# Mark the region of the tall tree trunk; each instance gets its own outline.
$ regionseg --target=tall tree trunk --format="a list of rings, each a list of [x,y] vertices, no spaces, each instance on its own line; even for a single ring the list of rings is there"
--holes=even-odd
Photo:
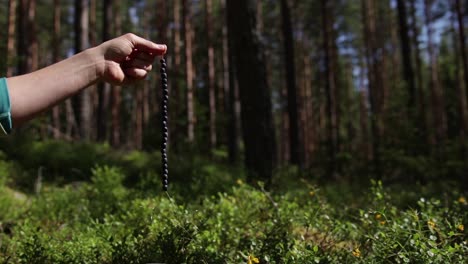
[[[232,36],[235,59],[237,77],[239,82],[239,88],[242,107],[242,123],[243,135],[245,146],[245,164],[248,171],[248,181],[253,183],[257,180],[261,180],[265,182],[267,186],[271,184],[272,173],[276,162],[275,137],[273,122],[272,109],[269,87],[267,83],[265,67],[265,59],[263,55],[261,46],[255,33],[254,13],[248,0],[227,0],[228,16],[228,30],[233,33],[228,36]]]
[[[27,18],[28,22],[27,23],[29,31],[29,35],[27,56],[27,63],[29,71],[33,71],[37,70],[39,66],[38,63],[38,45],[36,23],[36,0],[29,0],[28,5],[28,14]]]
[[[54,11],[53,20],[54,32],[52,40],[53,54],[53,62],[57,62],[60,60],[61,38],[61,6],[59,0],[54,0]],[[57,140],[60,136],[60,105],[56,105],[52,110],[52,121],[54,130],[53,131],[53,137]]]
[[[94,116],[99,112],[98,106],[99,102],[97,86],[95,83],[88,88],[89,92],[91,113],[93,113],[91,123],[92,121],[93,128],[89,136],[94,140],[98,139],[97,138],[98,130],[97,118]],[[97,5],[96,0],[89,0],[89,30],[88,34],[89,46],[93,47],[97,45],[97,30],[98,32],[97,23]]]
[[[376,22],[374,0],[363,0],[362,3],[364,37],[368,80],[368,97],[370,105],[371,113],[372,148],[372,153],[371,155],[374,166],[374,173],[379,177],[381,177],[380,147],[381,139],[379,125],[381,122],[381,115],[380,115],[378,102],[380,92],[378,87],[379,81],[379,70],[377,57]]]
[[[284,44],[284,63],[286,74],[287,92],[288,104],[289,126],[290,148],[290,153],[291,163],[296,165],[303,166],[303,158],[302,143],[300,142],[299,129],[299,120],[298,101],[297,94],[295,61],[294,52],[294,48],[293,31],[291,23],[290,7],[287,0],[281,0],[282,31]]]
[[[185,45],[186,67],[186,79],[187,93],[186,97],[187,109],[187,126],[188,142],[193,143],[195,138],[194,129],[195,131],[195,123],[194,94],[193,79],[194,81],[194,71],[192,59],[192,44],[193,38],[192,21],[191,2],[187,0],[183,0],[183,14],[185,34]]]
[[[467,89],[468,91],[468,58],[466,45],[465,38],[465,34],[463,22],[463,17],[461,1],[459,0],[455,0],[455,7],[457,15],[459,40],[460,44],[460,50],[462,61],[464,75],[465,85],[465,89]]]
[[[411,0],[411,19],[412,41],[414,46],[414,50],[415,64],[417,97],[418,117],[423,122],[418,122],[419,129],[418,133],[422,136],[429,145],[433,145],[434,140],[434,136],[428,128],[430,127],[429,115],[427,110],[426,96],[424,90],[424,84],[422,66],[422,61],[419,46],[418,36],[420,35],[419,30],[416,11],[416,0]]]
[[[152,91],[151,93],[153,83],[148,80],[143,83],[143,102],[141,108],[143,121],[142,142],[142,148],[144,148],[144,130],[150,127],[151,123],[152,114],[150,105],[156,103],[152,98]],[[151,24],[152,11],[149,3],[146,3],[148,8],[145,8],[143,16],[144,16],[143,21],[145,30],[144,37],[148,39],[151,39],[152,22]],[[174,68],[173,71],[177,71]],[[179,0],[174,1],[178,2]]]
[[[108,123],[107,121],[108,117],[108,110],[110,98],[110,85],[106,83],[103,82],[99,83],[97,88],[98,96],[97,123],[97,141],[104,141],[108,139],[107,127]],[[102,4],[102,41],[106,41],[110,39],[112,30],[111,26],[113,25],[112,16],[113,16],[111,0],[104,0]]]
[[[447,126],[446,122],[446,118],[444,110],[445,108],[443,104],[443,93],[440,84],[438,68],[438,64],[437,57],[433,41],[433,33],[431,11],[431,7],[434,0],[425,0],[425,22],[427,30],[427,38],[428,54],[430,62],[430,86],[432,102],[433,123],[433,127],[435,131],[436,139],[436,144],[439,145],[446,137]]]
[[[17,69],[17,74],[24,74],[29,72],[27,61],[28,54],[27,54],[29,39],[29,34],[28,19],[24,19],[28,17],[28,0],[19,0],[19,6],[17,10],[18,12],[18,17],[22,19],[19,19],[17,32],[17,54],[18,58]]]
[[[235,105],[236,103],[234,78],[233,69],[234,66],[232,57],[233,49],[232,45],[229,41],[228,35],[230,34],[227,27],[227,17],[226,0],[221,0],[221,6],[223,14],[222,39],[223,57],[222,55],[223,67],[223,83],[225,94],[225,102],[227,119],[226,121],[227,133],[228,157],[231,164],[237,163],[239,155],[238,132],[237,124],[239,123],[236,117]]]
[[[303,130],[304,132],[305,144],[305,166],[309,166],[315,151],[316,133],[317,128],[314,122],[314,117],[313,113],[314,109],[314,99],[312,95],[312,89],[313,73],[311,59],[309,55],[308,49],[305,49],[305,53],[303,57],[303,62],[304,94],[304,110],[305,121]],[[303,45],[307,47],[305,42]]]
[[[209,100],[209,127],[210,149],[213,150],[216,146],[217,142],[216,125],[216,98],[215,75],[214,48],[213,43],[214,39],[213,38],[214,32],[213,28],[212,13],[212,0],[205,0],[206,12],[205,20],[206,24],[207,38],[208,54],[208,78]]]
[[[96,0],[89,0],[89,29],[90,27],[89,34],[89,42],[90,46],[94,46],[97,45],[97,29],[98,31],[97,24],[97,5]]]
[[[85,49],[89,47],[89,4],[87,0],[75,0],[75,53],[78,53]],[[92,110],[90,96],[90,92],[87,88],[78,94],[75,99],[75,109],[76,113],[79,112],[79,118],[78,116],[80,130],[80,134],[82,138],[87,140],[91,139],[92,123]]]
[[[325,0],[321,0],[322,15],[323,39],[324,60],[325,70],[325,83],[326,107],[328,123],[327,123],[329,162],[327,171],[328,177],[336,177],[337,168],[336,157],[339,148],[338,143],[338,118],[337,95],[336,79],[337,77],[337,66],[334,59],[336,54],[334,49],[335,41],[333,29],[333,2]]]
[[[459,123],[460,121],[459,133],[458,133],[461,144],[461,152],[463,160],[468,161],[468,143],[466,143],[467,138],[468,134],[468,113],[467,98],[467,94],[466,90],[468,89],[466,85],[463,85],[463,62],[459,60],[461,56],[462,60],[464,55],[460,56],[463,52],[461,45],[465,42],[458,39],[465,36],[462,27],[462,32],[458,31],[458,35],[455,26],[456,15],[459,15],[457,9],[460,9],[460,3],[456,3],[453,5],[454,9],[451,16],[451,26],[453,37],[453,42],[455,53],[456,75],[456,91],[458,102],[457,108],[459,115]]]
[[[407,21],[407,14],[405,2],[407,1],[402,0],[397,0],[398,15],[400,35],[400,39],[403,64],[403,74],[408,90],[408,96],[409,94],[408,103],[408,111],[412,114],[408,116],[411,117],[413,114],[413,109],[415,105],[416,92],[414,80],[414,73],[411,60],[412,54],[411,43],[409,37],[409,33]]]
[[[15,39],[16,17],[17,0],[9,0],[8,3],[8,23],[7,44],[7,56],[6,65],[7,69],[6,76],[9,77],[13,76],[14,72],[14,67],[11,61],[14,55],[15,51]]]
[[[177,142],[182,142],[185,134],[184,132],[181,133],[184,129],[183,125],[181,125],[181,120],[186,114],[184,111],[185,106],[180,103],[184,101],[184,96],[182,88],[179,84],[182,76],[181,67],[181,54],[182,40],[181,31],[182,27],[181,8],[181,0],[173,0],[173,20],[174,24],[173,29],[174,46],[172,50],[173,54],[173,67],[169,70],[172,70],[171,87],[171,102],[176,102],[170,105],[171,108],[170,115],[171,120],[173,120],[171,124],[172,129],[171,130],[170,138],[172,138],[171,144],[177,146]]]
[[[112,135],[111,140],[113,146],[121,146],[121,131],[122,131],[120,115],[121,105],[121,96],[122,90],[120,86],[113,86],[111,93],[112,102],[111,111],[111,120],[112,118],[111,131]],[[114,32],[115,35],[120,35],[122,30],[122,20],[121,7],[122,1],[114,1],[112,4],[113,12],[114,12],[113,16]]]

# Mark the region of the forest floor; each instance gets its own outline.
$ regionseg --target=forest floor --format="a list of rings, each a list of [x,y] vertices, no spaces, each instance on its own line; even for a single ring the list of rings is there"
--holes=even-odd
[[[273,189],[266,191],[260,182],[255,188],[245,182],[245,176],[242,170],[201,158],[195,157],[189,161],[170,159],[172,180],[169,195],[162,192],[158,170],[158,153],[132,152],[118,155],[105,146],[92,145],[70,146],[51,142],[34,145],[30,149],[28,159],[7,159],[5,154],[0,161],[0,263],[258,263],[464,263],[468,254],[468,244],[465,227],[468,222],[468,204],[466,195],[456,183],[435,183],[431,185],[405,184],[384,185],[379,181],[370,180],[367,184],[319,183],[296,173],[294,169],[278,172]]]

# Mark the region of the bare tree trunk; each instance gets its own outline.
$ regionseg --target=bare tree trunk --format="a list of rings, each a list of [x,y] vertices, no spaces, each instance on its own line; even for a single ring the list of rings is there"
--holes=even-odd
[[[288,164],[291,159],[291,154],[290,147],[291,149],[290,138],[290,125],[288,111],[287,106],[282,105],[281,109],[280,126],[280,132],[279,139],[280,137],[279,146],[279,161],[284,165]],[[287,88],[285,85],[281,85],[280,92],[282,98],[287,98]],[[283,84],[285,79],[282,78],[283,74],[280,74],[280,83]]]
[[[37,70],[39,66],[38,63],[38,53],[39,53],[37,36],[36,23],[36,0],[29,0],[28,15],[28,27],[30,31],[29,32],[28,55],[27,62],[29,71],[33,71]]]
[[[370,140],[369,135],[369,129],[368,120],[369,118],[368,113],[368,109],[367,105],[368,99],[366,93],[363,88],[363,82],[361,85],[360,98],[359,96],[360,102],[359,100],[360,118],[360,142],[361,148],[360,146],[360,151],[363,155],[364,160],[369,161],[371,160],[370,152],[370,144],[368,144],[369,140]],[[365,77],[361,77],[362,79]]]
[[[75,53],[78,53],[85,49],[89,47],[89,4],[87,0],[75,0]],[[82,138],[87,140],[91,139],[92,123],[92,112],[91,105],[90,94],[89,90],[85,89],[78,94],[73,100],[75,105],[75,113],[79,112],[78,121],[80,130],[80,134]]]
[[[13,76],[14,71],[14,67],[11,61],[12,57],[14,56],[15,50],[15,39],[16,17],[16,11],[17,1],[15,0],[9,0],[8,3],[8,23],[7,50],[7,54],[6,59],[7,57],[6,65],[7,69],[6,76],[9,77]]]
[[[217,142],[216,125],[216,99],[215,70],[214,55],[213,36],[212,5],[212,0],[205,0],[206,12],[206,25],[207,35],[208,57],[208,78],[209,100],[209,128],[210,146],[210,150],[213,150],[216,146]]]
[[[247,181],[254,183],[258,180],[263,181],[267,187],[271,184],[272,175],[276,160],[276,149],[270,93],[267,81],[265,67],[265,59],[263,55],[261,46],[255,33],[255,29],[256,25],[253,23],[255,14],[247,0],[227,0],[228,16],[228,29],[232,38],[235,57],[236,71],[239,83],[239,88],[242,107],[242,123],[243,135],[245,146],[245,163],[248,174]]]
[[[365,46],[368,81],[368,97],[370,105],[371,113],[372,148],[371,156],[374,164],[374,171],[379,178],[381,175],[380,148],[380,143],[381,139],[379,126],[381,117],[379,110],[378,100],[380,94],[378,85],[379,83],[379,71],[378,62],[376,58],[377,50],[375,8],[373,0],[363,0],[362,5]]]
[[[99,100],[97,86],[95,83],[88,88],[89,93],[90,109],[92,114],[90,122],[93,125],[90,134],[91,139],[96,140],[98,133],[98,128],[97,119],[95,115],[99,110]],[[89,27],[88,34],[89,46],[93,47],[97,45],[97,23],[96,19],[97,5],[96,0],[89,0]]]
[[[317,128],[315,123],[313,122],[314,118],[313,112],[314,110],[314,106],[312,93],[312,89],[313,73],[311,59],[308,52],[307,48],[303,57],[303,65],[304,69],[303,73],[304,83],[304,115],[305,121],[304,126],[305,148],[306,146],[305,155],[305,165],[309,166],[315,151],[316,133]]]
[[[424,91],[424,84],[422,68],[422,61],[419,46],[418,35],[419,37],[419,31],[417,23],[416,6],[416,0],[412,0],[410,5],[411,9],[411,18],[412,22],[411,26],[412,34],[412,41],[414,46],[414,50],[415,64],[417,97],[418,115],[418,119],[423,121],[415,125],[419,126],[419,133],[426,141],[429,145],[433,145],[435,140],[432,132],[428,129],[430,126],[429,115],[427,109],[426,97]]]
[[[53,62],[58,62],[60,59],[61,37],[61,6],[59,0],[54,0],[54,19],[53,17],[54,33],[52,42],[53,52]],[[57,140],[60,136],[60,105],[56,105],[52,110],[52,121],[54,129],[53,133],[53,137]]]
[[[191,25],[192,19],[191,6],[191,2],[187,0],[183,0],[183,14],[185,33],[185,45],[186,67],[186,74],[187,96],[186,100],[187,104],[187,115],[188,121],[187,128],[188,138],[188,142],[193,143],[195,139],[194,128],[195,130],[195,123],[194,96],[194,89],[193,84],[194,76],[194,72],[192,60],[192,51],[193,31]]]
[[[283,32],[284,50],[284,63],[286,74],[287,92],[288,104],[289,126],[290,148],[290,153],[291,163],[296,165],[303,166],[303,152],[301,148],[304,145],[300,142],[299,131],[299,120],[298,101],[297,94],[295,61],[294,52],[294,48],[293,31],[291,23],[290,7],[289,6],[287,0],[281,0],[282,34]]]
[[[439,78],[437,57],[432,37],[433,32],[431,18],[431,13],[430,9],[432,5],[432,0],[425,0],[425,21],[427,30],[427,34],[428,54],[430,62],[430,86],[432,102],[433,116],[433,127],[435,131],[436,139],[436,144],[438,145],[445,140],[446,136],[447,126],[446,121],[446,117],[444,111],[445,108],[443,104],[443,95],[442,90],[440,86],[440,82]]]
[[[108,138],[107,128],[108,126],[107,118],[108,120],[108,110],[110,98],[110,85],[103,82],[98,85],[97,89],[98,97],[97,122],[97,141],[106,141]],[[106,41],[110,39],[112,30],[111,26],[113,25],[112,18],[113,14],[111,0],[104,0],[102,8],[102,40]]]
[[[327,171],[328,177],[336,177],[337,168],[336,157],[339,148],[338,143],[338,115],[336,81],[336,69],[337,65],[335,63],[334,45],[333,20],[332,10],[333,10],[332,2],[325,0],[321,1],[322,14],[323,38],[324,59],[326,80],[325,78],[326,109],[328,120],[327,126],[328,140],[328,148],[329,162]]]
[[[468,57],[466,49],[465,34],[463,23],[463,17],[461,1],[459,0],[455,0],[455,7],[457,15],[458,25],[458,29],[460,45],[460,49],[462,60],[465,84],[465,88],[468,89]]]
[[[29,39],[29,34],[28,19],[24,19],[28,17],[28,0],[19,0],[19,6],[17,10],[18,12],[18,17],[23,18],[19,19],[17,33],[17,55],[18,59],[17,68],[17,74],[24,74],[29,72],[27,61],[28,54],[27,54]]]
[[[455,27],[455,23],[457,12],[458,14],[457,8],[461,8],[455,4],[453,5],[454,9],[451,16],[451,27],[453,38],[453,44],[455,53],[456,75],[455,73],[456,83],[456,91],[458,102],[457,108],[459,113],[459,119],[460,125],[458,133],[461,144],[461,152],[463,160],[468,161],[468,143],[466,143],[466,138],[468,134],[468,113],[467,100],[466,85],[463,85],[463,73],[462,66],[463,62],[459,59],[461,54],[463,53],[461,45],[465,41],[461,41],[457,38],[464,37],[464,34],[457,34],[457,31]]]
[[[413,113],[412,109],[415,105],[416,92],[414,80],[414,73],[411,60],[412,56],[411,43],[409,37],[409,33],[407,21],[407,15],[406,8],[404,0],[397,0],[398,15],[399,21],[400,38],[401,48],[403,63],[403,73],[406,84],[409,92],[408,105],[408,109],[409,113]]]
[[[121,86],[113,86],[111,93],[112,102],[111,111],[112,126],[111,132],[112,138],[111,136],[113,146],[121,146],[121,122],[120,118],[121,102]],[[116,36],[121,34],[122,23],[121,6],[121,1],[114,1],[112,6],[114,13],[113,18],[114,28],[114,32]]]
[[[228,29],[227,24],[227,15],[226,0],[221,0],[221,6],[223,14],[222,39],[223,57],[222,55],[223,65],[223,82],[225,97],[225,101],[227,120],[226,119],[228,152],[229,161],[233,164],[237,163],[239,158],[239,132],[240,128],[238,127],[239,121],[239,113],[236,114],[236,105],[238,97],[238,91],[236,91],[236,87],[234,75],[234,70],[235,66],[233,62],[233,46],[231,33]]]

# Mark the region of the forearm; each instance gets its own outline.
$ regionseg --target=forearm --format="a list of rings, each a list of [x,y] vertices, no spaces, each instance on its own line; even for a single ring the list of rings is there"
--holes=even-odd
[[[78,54],[55,64],[31,73],[7,79],[11,105],[11,113],[14,126],[30,119],[39,113],[53,106],[99,80],[98,67],[99,63],[104,63],[102,57],[96,48],[92,48]]]

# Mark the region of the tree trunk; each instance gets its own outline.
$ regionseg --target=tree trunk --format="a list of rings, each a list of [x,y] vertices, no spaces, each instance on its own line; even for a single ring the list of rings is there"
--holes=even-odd
[[[111,93],[112,102],[111,111],[111,121],[112,119],[111,130],[112,135],[111,139],[112,145],[117,147],[121,145],[121,132],[122,130],[120,117],[121,103],[121,86],[113,86]],[[122,28],[121,1],[114,1],[112,4],[113,12],[114,12],[112,21],[114,25],[114,34],[118,36],[121,35]]]
[[[461,56],[462,60],[464,55],[460,56],[463,52],[461,45],[465,42],[458,39],[464,36],[463,27],[461,33],[459,30],[458,35],[455,26],[456,15],[459,15],[458,11],[460,3],[455,2],[454,9],[451,16],[451,27],[453,35],[453,42],[455,54],[456,74],[455,72],[456,84],[456,92],[458,101],[457,108],[459,115],[459,119],[460,125],[458,134],[461,145],[461,154],[463,161],[468,161],[468,143],[466,143],[466,139],[468,134],[468,116],[467,95],[466,91],[467,89],[466,85],[463,85],[463,62],[459,60]]]
[[[374,166],[374,173],[379,177],[381,177],[380,146],[380,142],[381,138],[379,126],[381,119],[378,102],[379,96],[379,72],[377,56],[376,23],[374,0],[363,0],[362,3],[364,38],[368,80],[368,97],[370,105],[371,113],[372,148],[371,155]]]
[[[229,41],[228,35],[230,34],[227,27],[227,17],[226,0],[221,0],[221,6],[223,14],[222,39],[222,44],[223,54],[222,58],[223,66],[223,82],[225,97],[226,114],[227,118],[226,122],[227,132],[228,157],[231,164],[237,163],[239,155],[238,135],[237,131],[239,130],[237,127],[238,121],[236,118],[235,104],[236,104],[234,77],[233,70],[234,66],[232,57],[233,49],[232,45]]]
[[[183,14],[185,34],[185,45],[186,67],[186,79],[187,93],[186,97],[187,109],[187,118],[188,122],[187,126],[188,142],[193,144],[195,137],[194,131],[195,129],[195,125],[194,92],[193,82],[194,78],[194,70],[192,60],[192,51],[193,31],[191,26],[192,20],[191,6],[191,2],[187,0],[183,0]]]
[[[217,143],[216,124],[216,98],[215,75],[214,48],[213,43],[214,39],[213,38],[214,32],[213,28],[212,13],[212,0],[205,0],[206,12],[205,20],[206,24],[207,38],[208,54],[208,78],[209,100],[209,127],[210,149],[211,151],[215,148]]]
[[[107,123],[108,115],[108,111],[110,96],[110,85],[106,83],[103,82],[99,83],[97,88],[98,96],[97,123],[97,141],[106,141],[108,138],[107,128],[108,122]],[[113,14],[111,0],[104,0],[102,8],[102,42],[109,40],[111,36],[110,32],[112,32],[111,25],[113,25],[112,18]]]
[[[463,22],[463,17],[461,1],[459,0],[455,0],[455,7],[457,15],[458,25],[458,30],[460,45],[460,50],[462,61],[464,76],[465,83],[465,87],[468,91],[468,57],[466,48],[465,35],[464,27]]]
[[[53,53],[53,62],[58,62],[60,59],[61,37],[61,6],[59,0],[54,0],[54,13],[53,20],[54,32],[52,41]],[[52,121],[54,130],[53,131],[53,137],[57,140],[60,136],[60,104],[52,108]]]
[[[299,131],[299,117],[298,104],[296,80],[296,75],[294,49],[293,31],[291,21],[290,9],[287,0],[281,0],[282,31],[284,44],[284,63],[286,74],[287,92],[288,104],[289,126],[290,148],[290,153],[291,163],[296,165],[303,166],[303,152],[301,148],[304,145],[300,142]]]
[[[322,15],[323,39],[324,60],[325,70],[325,83],[326,109],[328,122],[327,124],[329,165],[327,171],[328,177],[336,177],[337,168],[336,157],[339,148],[338,143],[338,116],[337,97],[336,80],[337,66],[335,62],[334,38],[333,21],[333,15],[332,13],[333,9],[332,2],[325,0],[321,0]]]
[[[237,78],[239,82],[239,88],[242,107],[242,126],[245,149],[245,163],[248,173],[248,181],[254,183],[258,180],[264,181],[268,187],[271,182],[273,170],[276,162],[275,137],[269,87],[267,83],[265,68],[265,59],[263,55],[261,46],[255,33],[254,13],[248,0],[227,0],[228,18],[228,30],[233,33],[228,36],[232,36],[235,59]]]
[[[304,95],[304,110],[303,108],[305,118],[304,121],[304,129],[303,127],[305,142],[305,165],[309,166],[315,151],[316,131],[317,130],[316,125],[313,121],[314,121],[314,114],[313,116],[314,106],[312,92],[313,73],[311,59],[309,55],[308,49],[305,49],[305,53],[303,57],[303,61]],[[305,48],[307,43],[304,43]]]
[[[413,109],[415,105],[416,92],[414,80],[414,73],[411,60],[412,56],[411,43],[409,37],[409,33],[407,21],[407,15],[406,8],[404,0],[397,0],[398,15],[400,36],[401,50],[402,54],[403,66],[403,74],[408,90],[408,96],[409,94],[408,103],[408,113],[412,114],[407,116],[411,117],[413,114]]]
[[[429,115],[427,110],[426,96],[424,92],[424,84],[422,66],[422,61],[419,46],[418,35],[419,37],[419,29],[417,23],[416,4],[416,0],[411,0],[411,19],[412,41],[414,46],[414,50],[416,79],[417,99],[418,115],[418,119],[423,121],[418,123],[420,125],[416,124],[419,128],[418,134],[423,137],[428,145],[433,145],[434,140],[434,136],[428,128],[430,127]]]
[[[439,146],[442,141],[446,139],[446,133],[447,129],[446,118],[444,111],[445,108],[443,104],[443,95],[442,90],[440,86],[440,82],[439,78],[437,57],[432,37],[433,32],[431,18],[431,12],[432,0],[425,0],[425,20],[427,31],[427,39],[428,53],[430,64],[430,86],[432,102],[433,124],[433,129],[435,130],[436,140],[436,145]]]
[[[14,67],[11,61],[15,53],[15,39],[16,17],[16,11],[17,1],[15,0],[9,0],[8,3],[8,27],[7,44],[6,65],[7,69],[6,76],[9,77],[13,76],[14,72]]]
[[[87,0],[75,0],[75,53],[78,53],[85,49],[89,47],[89,6]],[[75,105],[75,113],[79,113],[78,119],[79,121],[80,135],[82,139],[91,140],[91,132],[93,127],[92,122],[92,107],[90,97],[90,92],[87,88],[78,94],[73,100]]]
[[[17,10],[19,19],[17,33],[17,55],[18,59],[17,68],[17,75],[28,73],[29,71],[27,63],[27,59],[28,55],[27,53],[29,40],[29,34],[28,19],[23,19],[28,17],[28,0],[19,0],[19,6]]]

